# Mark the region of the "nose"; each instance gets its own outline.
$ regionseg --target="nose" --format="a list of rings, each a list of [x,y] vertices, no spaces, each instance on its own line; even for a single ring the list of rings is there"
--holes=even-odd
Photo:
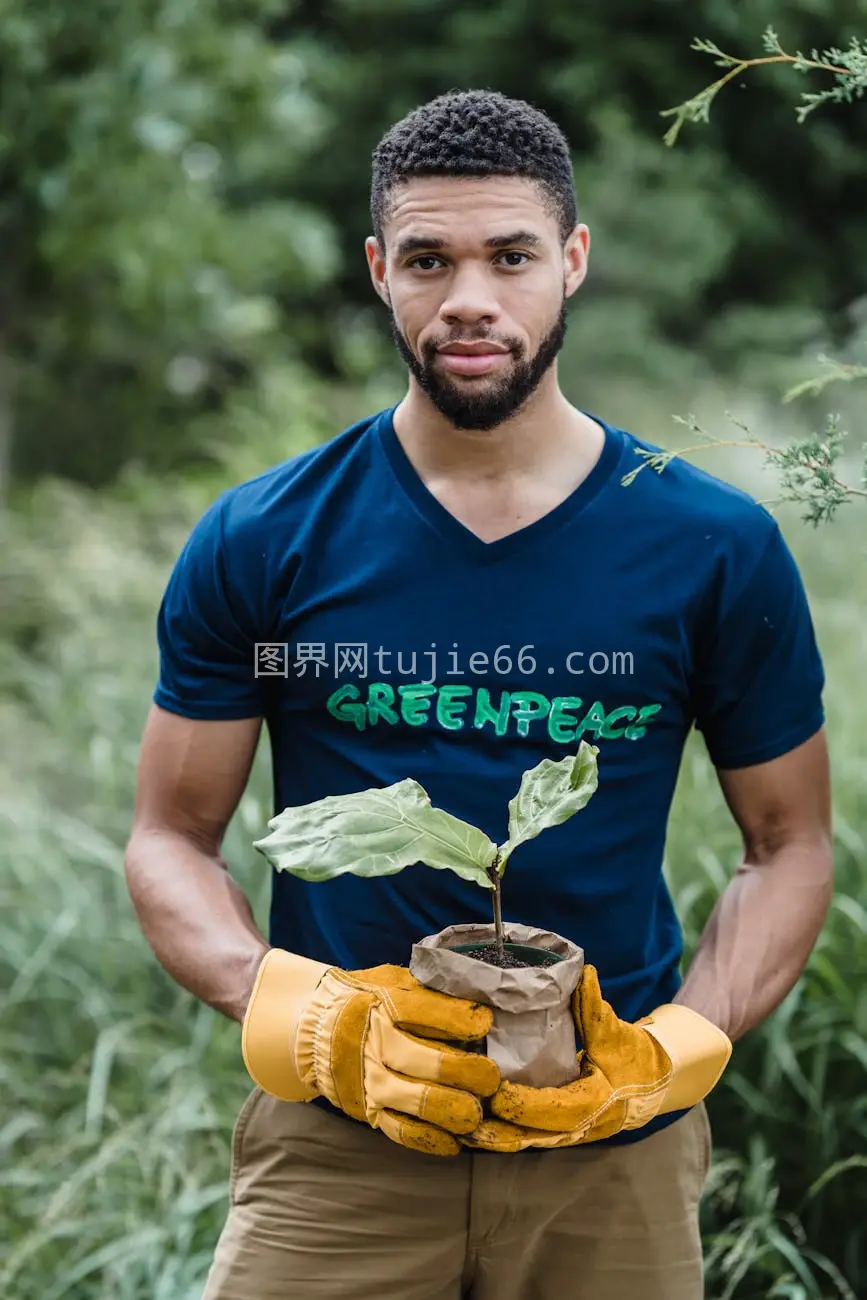
[[[448,290],[439,310],[439,318],[443,323],[452,324],[456,322],[474,323],[484,320],[493,321],[500,315],[500,308],[487,276],[481,269],[471,266],[463,266],[451,279]]]

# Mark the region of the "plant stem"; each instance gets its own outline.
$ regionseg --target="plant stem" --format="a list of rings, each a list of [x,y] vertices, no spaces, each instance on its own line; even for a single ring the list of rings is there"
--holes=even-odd
[[[504,960],[504,934],[502,920],[501,897],[501,879],[498,869],[498,857],[487,873],[494,887],[492,892],[493,898],[493,910],[497,953],[500,960]]]

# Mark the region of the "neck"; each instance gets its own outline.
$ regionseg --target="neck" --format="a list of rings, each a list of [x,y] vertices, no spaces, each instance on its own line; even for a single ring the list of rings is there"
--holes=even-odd
[[[410,376],[409,392],[394,411],[394,430],[411,463],[424,481],[444,479],[501,481],[556,472],[564,462],[574,466],[577,458],[595,463],[605,438],[601,426],[568,403],[551,372],[520,411],[504,423],[490,430],[457,429],[444,417]]]

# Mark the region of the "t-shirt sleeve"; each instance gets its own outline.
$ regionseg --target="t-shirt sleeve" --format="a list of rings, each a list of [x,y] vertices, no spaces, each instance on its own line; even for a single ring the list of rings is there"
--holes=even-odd
[[[242,583],[230,569],[223,525],[223,498],[219,498],[196,524],[176,562],[163,595],[157,618],[157,639],[159,651],[159,679],[152,699],[163,709],[194,719],[227,720],[265,716],[264,681],[255,674],[255,647],[257,639],[255,619],[247,603],[250,582]],[[235,556],[234,570],[242,567]]]
[[[719,769],[730,769],[771,761],[815,735],[824,722],[823,701],[824,671],[805,590],[797,565],[775,520],[768,540],[749,578],[728,607],[718,612],[704,638],[704,650],[697,665],[695,688],[696,728],[702,732],[712,762]]]

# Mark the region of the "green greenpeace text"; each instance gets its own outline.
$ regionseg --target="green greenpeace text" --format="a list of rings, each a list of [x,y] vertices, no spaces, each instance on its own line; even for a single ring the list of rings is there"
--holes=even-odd
[[[514,735],[525,737],[543,728],[553,742],[571,745],[583,739],[640,740],[661,708],[661,704],[622,705],[609,710],[600,701],[571,696],[548,697],[534,690],[498,691],[458,684],[402,683],[396,687],[387,682],[370,682],[365,693],[355,683],[345,683],[328,696],[327,707],[332,716],[361,730],[384,724],[391,727],[400,723],[416,727],[433,726],[450,731],[471,727],[499,736]]]

